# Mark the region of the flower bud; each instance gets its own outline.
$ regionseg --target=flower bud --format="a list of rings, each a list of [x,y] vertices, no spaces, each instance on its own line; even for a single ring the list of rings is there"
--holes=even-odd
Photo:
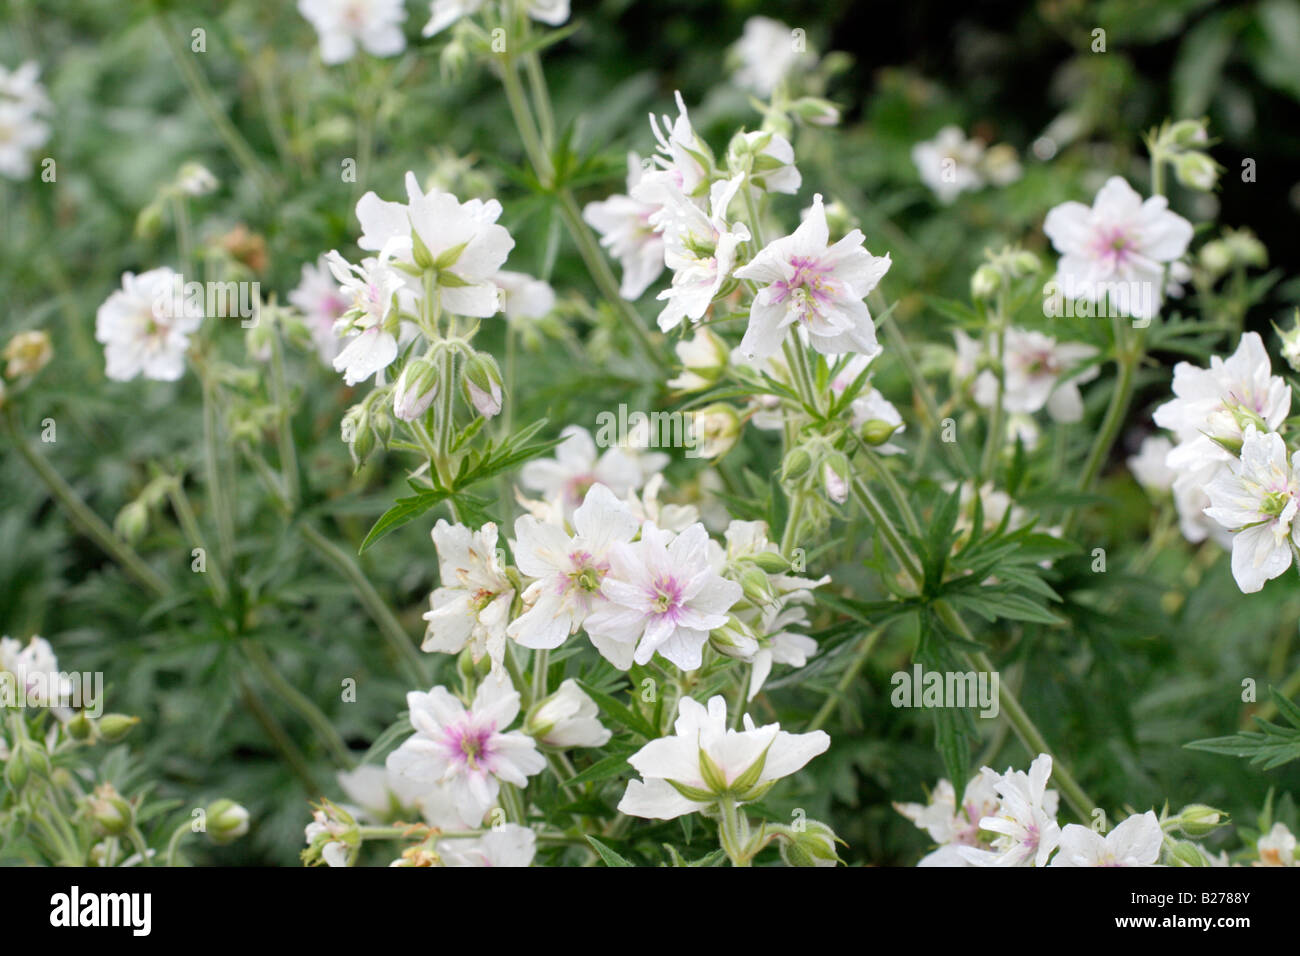
[[[790,561],[777,551],[762,551],[752,558],[754,564],[769,574],[783,574],[789,572],[791,568]]]
[[[789,109],[795,117],[805,123],[816,126],[834,126],[838,124],[841,118],[841,112],[834,104],[824,99],[812,97],[804,97],[797,100]]]
[[[1018,250],[1012,255],[1010,265],[1012,275],[1017,278],[1037,274],[1042,268],[1042,263],[1037,255],[1027,250]]]
[[[1220,169],[1217,164],[1206,155],[1199,152],[1188,152],[1179,155],[1174,161],[1174,165],[1176,177],[1181,184],[1189,188],[1205,192],[1212,191],[1217,183]]]
[[[1203,144],[1208,141],[1207,128],[1207,119],[1195,120],[1187,119],[1176,122],[1168,130],[1166,134],[1167,141],[1171,146],[1182,149]]]
[[[69,736],[75,740],[84,741],[90,738],[94,731],[94,726],[83,710],[79,712],[66,722],[64,726]]]
[[[205,811],[208,837],[216,844],[224,845],[232,842],[248,832],[250,818],[247,809],[231,800],[222,797],[211,805]]]
[[[1213,276],[1217,276],[1228,270],[1232,264],[1232,255],[1227,243],[1222,240],[1212,240],[1202,247],[1199,254],[1200,262],[1203,268]]]
[[[850,466],[844,453],[834,452],[826,459],[823,469],[823,478],[825,490],[828,498],[836,504],[843,504],[848,500],[849,492]]]
[[[181,166],[176,182],[176,186],[182,193],[194,197],[206,195],[216,190],[219,184],[214,174],[202,165],[196,162],[188,162]]]
[[[729,658],[741,660],[750,660],[759,649],[760,645],[747,626],[732,614],[722,627],[717,628],[710,632],[709,643],[717,652]]]
[[[743,426],[735,408],[725,403],[715,403],[692,413],[690,417],[694,456],[708,459],[719,458],[731,449],[739,438]]]
[[[463,391],[468,402],[485,418],[492,418],[501,412],[503,399],[502,378],[498,365],[491,355],[476,352],[465,364],[461,379]]]
[[[151,238],[159,233],[163,224],[163,207],[157,202],[153,202],[141,209],[136,218],[134,228],[136,238]]]
[[[812,468],[813,462],[811,454],[803,446],[795,446],[785,456],[782,467],[781,479],[783,483],[790,483],[803,477]]]
[[[1172,821],[1181,832],[1190,837],[1203,837],[1219,827],[1226,824],[1226,814],[1214,808],[1199,804],[1185,806]]]
[[[818,821],[805,819],[802,830],[796,831],[792,828],[788,828],[779,841],[779,849],[782,859],[788,866],[809,867],[834,867],[839,860],[835,847],[836,836],[830,827]]]
[[[612,733],[599,722],[597,705],[579,686],[575,680],[567,678],[556,692],[533,706],[526,718],[523,730],[542,744],[562,748],[603,746],[610,738]]]
[[[753,564],[747,563],[739,572],[739,580],[745,598],[754,604],[760,606],[766,605],[774,600],[774,594],[767,574]]]
[[[1173,841],[1171,854],[1174,866],[1194,867],[1209,867],[1209,861],[1201,850],[1196,844],[1186,841]]]
[[[5,373],[11,379],[34,375],[46,366],[52,358],[53,352],[48,333],[42,330],[30,330],[18,333],[12,337],[4,349],[3,356],[7,362]]]
[[[114,743],[123,739],[140,721],[140,717],[111,713],[103,716],[98,722],[98,728],[103,738],[110,743]]]
[[[870,446],[877,447],[886,444],[896,431],[903,427],[880,419],[870,419],[861,426],[860,434],[864,442]]]
[[[706,327],[700,327],[691,339],[680,342],[675,346],[676,353],[683,366],[682,374],[668,383],[670,387],[683,391],[697,391],[711,386],[717,382],[727,367],[730,351],[725,341]]]
[[[149,513],[147,508],[141,500],[133,500],[123,507],[119,512],[114,522],[114,532],[127,543],[134,545],[142,539],[148,528],[149,520]]]
[[[1001,272],[993,265],[986,263],[977,268],[971,279],[971,294],[973,299],[977,301],[987,301],[992,299],[1001,288],[1003,278]]]
[[[96,787],[92,795],[86,799],[85,809],[100,834],[106,836],[118,836],[127,832],[133,825],[134,813],[130,803],[121,796],[111,783],[103,783]]]
[[[341,438],[348,446],[355,468],[359,469],[365,462],[375,447],[375,440],[366,406],[362,403],[355,405],[346,412],[341,422]]]
[[[1284,331],[1275,325],[1274,327],[1278,334],[1281,341],[1281,350],[1283,358],[1294,371],[1300,371],[1300,309],[1296,309],[1295,318],[1291,329]]]
[[[438,369],[434,362],[421,358],[408,363],[403,369],[394,388],[393,411],[398,419],[409,422],[423,415],[434,400],[438,392]]]

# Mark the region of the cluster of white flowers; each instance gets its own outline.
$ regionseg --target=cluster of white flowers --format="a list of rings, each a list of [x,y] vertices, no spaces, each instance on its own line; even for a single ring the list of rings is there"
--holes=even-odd
[[[12,71],[0,64],[0,175],[17,180],[25,179],[31,174],[33,154],[49,140],[50,128],[42,117],[50,113],[52,107],[45,90],[39,80],[39,65],[34,61],[28,61]]]
[[[1020,178],[1022,171],[1013,148],[1002,143],[989,149],[982,140],[968,138],[958,126],[951,125],[941,128],[933,139],[916,144],[912,151],[912,159],[922,180],[943,204],[952,203],[962,192],[977,190],[988,184],[1004,186]]]
[[[489,656],[495,672],[501,671],[508,638],[529,649],[556,649],[581,629],[604,658],[619,669],[649,662],[656,654],[684,671],[700,668],[706,643],[722,654],[755,664],[751,695],[761,687],[774,662],[802,666],[816,649],[815,642],[791,629],[807,621],[802,605],[810,600],[810,590],[827,582],[790,575],[790,563],[768,539],[764,523],[733,521],[725,531],[725,547],[712,539],[692,508],[661,509],[651,495],[636,496],[646,479],[637,461],[621,449],[611,449],[598,458],[589,433],[573,428],[553,460],[534,462],[524,469],[523,482],[547,495],[543,501],[524,501],[530,511],[515,521],[514,567],[505,564],[493,523],[476,530],[439,520],[432,534],[439,557],[441,584],[432,594],[424,650],[458,653],[468,648],[474,660]]]
[[[1057,821],[1058,792],[1046,788],[1052,765],[1051,756],[1041,753],[1032,763],[1028,772],[1009,769],[1002,775],[985,766],[966,786],[959,806],[950,781],[940,780],[927,804],[895,804],[896,809],[929,835],[939,846],[920,861],[918,866],[1048,866],[1071,867],[1100,866],[1156,866],[1164,841],[1164,831],[1154,811],[1129,816],[1104,836],[1078,823],[1060,827]]]
[[[1160,435],[1149,438],[1132,466],[1140,482],[1153,491],[1171,490],[1185,537],[1196,543],[1211,535],[1232,549],[1232,573],[1242,592],[1258,592],[1267,580],[1281,576],[1292,564],[1294,544],[1300,543],[1300,529],[1294,523],[1300,486],[1293,457],[1279,431],[1291,411],[1291,391],[1284,379],[1272,373],[1270,360],[1260,336],[1248,331],[1230,358],[1213,357],[1207,369],[1183,361],[1174,368],[1173,398],[1155,410],[1155,423],[1173,434],[1173,441]]]

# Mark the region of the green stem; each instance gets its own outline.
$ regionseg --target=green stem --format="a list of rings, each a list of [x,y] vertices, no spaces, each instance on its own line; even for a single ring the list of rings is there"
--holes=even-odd
[[[358,565],[350,556],[304,520],[298,524],[299,533],[317,552],[323,559],[341,573],[352,585],[363,605],[407,670],[409,679],[419,687],[428,687],[431,679],[423,661],[400,623]]]
[[[183,489],[180,477],[176,476],[168,482],[167,493],[178,519],[182,531],[189,540],[192,548],[200,548],[206,550],[204,539],[188,496]],[[214,597],[219,606],[224,606],[229,598],[229,589],[219,562],[214,554],[206,566]]]
[[[272,363],[271,389],[277,412],[276,418],[279,459],[282,473],[285,502],[291,512],[297,509],[300,486],[300,475],[296,449],[292,433],[292,421],[289,394],[286,382],[283,343],[280,324],[276,320],[271,337]]]
[[[165,865],[168,867],[173,867],[177,865],[176,855],[181,841],[188,833],[192,832],[191,824],[188,820],[177,826],[170,838],[167,846],[165,858]]]
[[[290,706],[306,720],[334,761],[343,769],[351,769],[355,763],[344,741],[325,714],[308,698],[282,676],[262,647],[254,642],[246,640],[241,642],[242,649],[262,680]]]
[[[256,155],[251,147],[218,103],[210,85],[195,63],[192,54],[186,51],[165,14],[158,14],[159,29],[188,89],[199,102],[210,122],[229,150],[242,171],[257,187],[264,198],[275,197],[278,192],[277,184]]]
[[[828,696],[804,732],[811,732],[824,726],[837,705],[857,678],[885,629],[882,625],[865,634],[853,659],[840,678],[832,694]]]
[[[142,587],[158,596],[166,595],[168,589],[165,580],[148,566],[128,544],[115,536],[109,527],[87,506],[54,468],[30,446],[21,432],[13,408],[5,413],[5,420],[15,447],[21,456],[38,475],[56,500],[69,516],[73,523],[91,538],[106,553],[121,565]]]
[[[280,723],[255,694],[244,676],[240,674],[237,679],[240,687],[241,698],[245,706],[261,727],[299,781],[310,799],[317,797],[321,792],[305,757]]]

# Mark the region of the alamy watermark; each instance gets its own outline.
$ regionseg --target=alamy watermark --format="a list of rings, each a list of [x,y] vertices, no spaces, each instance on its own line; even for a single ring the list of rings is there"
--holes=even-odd
[[[999,672],[976,672],[926,671],[919,662],[913,666],[912,671],[898,671],[891,676],[891,705],[900,708],[979,708],[979,716],[983,718],[996,718],[1000,712],[999,691],[1000,681]]]
[[[185,281],[183,276],[176,274],[169,283],[160,283],[154,288],[152,310],[155,317],[162,320],[185,314],[200,314],[207,318],[240,318],[243,329],[256,326],[261,302],[260,282],[212,281]]]
[[[595,445],[601,448],[619,447],[636,449],[665,448],[684,448],[688,458],[700,458],[704,439],[700,432],[696,417],[688,412],[673,411],[669,412],[654,411],[649,413],[639,410],[629,411],[627,405],[621,403],[616,411],[601,411],[596,417]]]
[[[90,719],[100,718],[103,712],[103,672],[59,672],[33,671],[26,673],[21,681],[11,672],[0,670],[0,710],[8,708],[46,708],[80,710]]]

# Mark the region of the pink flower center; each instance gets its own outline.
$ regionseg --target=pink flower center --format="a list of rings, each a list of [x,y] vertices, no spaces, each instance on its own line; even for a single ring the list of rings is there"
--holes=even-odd
[[[491,742],[496,730],[494,722],[480,727],[468,722],[447,727],[445,743],[453,762],[462,765],[472,771],[489,772],[493,754]]]
[[[648,592],[651,606],[651,613],[660,617],[667,615],[672,622],[677,620],[683,601],[683,588],[680,582],[670,575],[661,574],[655,577]]]
[[[798,310],[802,321],[808,322],[819,313],[819,307],[830,301],[835,288],[831,269],[816,259],[797,255],[789,260],[796,270],[790,280],[780,280],[773,284],[776,291],[773,301],[779,304],[792,296],[795,300],[793,307]]]
[[[1123,227],[1111,226],[1098,230],[1093,239],[1092,248],[1093,254],[1098,258],[1108,260],[1115,266],[1121,265],[1129,259],[1133,253],[1135,244],[1132,238]]]

